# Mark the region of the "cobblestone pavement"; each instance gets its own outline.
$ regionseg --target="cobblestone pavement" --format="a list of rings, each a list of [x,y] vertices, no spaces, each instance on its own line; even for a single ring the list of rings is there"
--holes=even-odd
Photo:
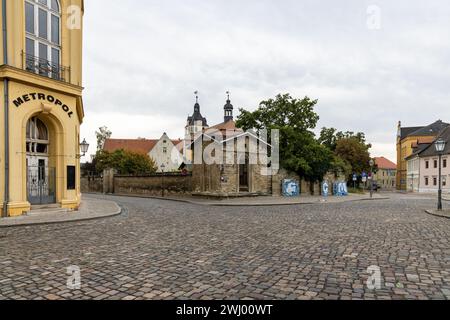
[[[284,207],[211,207],[149,199],[106,197],[122,204],[127,209],[122,215],[106,219],[67,224],[0,229],[0,299],[245,299],[450,299],[450,220],[424,214],[424,209],[434,207],[435,200],[417,197],[397,196],[390,200],[327,204],[299,205]],[[379,266],[381,273],[381,288],[372,290],[367,287],[368,266]],[[81,289],[67,288],[69,266],[79,266],[81,273]]]

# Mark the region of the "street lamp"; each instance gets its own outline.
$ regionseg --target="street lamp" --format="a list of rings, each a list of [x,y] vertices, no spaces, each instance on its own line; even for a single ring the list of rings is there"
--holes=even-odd
[[[438,200],[438,211],[442,211],[442,163],[442,154],[445,148],[446,143],[443,139],[439,139],[435,142],[435,146],[437,153],[438,151],[439,159],[439,181]]]
[[[373,179],[374,181],[373,172],[373,168],[375,164],[374,160],[372,158],[369,162],[371,175],[370,176],[371,180],[370,178],[370,197],[373,198]]]
[[[81,144],[80,142],[80,150],[81,154],[77,156],[79,157],[78,158],[84,157],[88,151],[90,145],[87,142],[85,138]]]
[[[162,175],[162,183],[161,187],[162,191],[162,197],[166,196],[165,195],[164,190],[164,175],[165,165],[163,164],[161,164],[160,169],[161,167]]]

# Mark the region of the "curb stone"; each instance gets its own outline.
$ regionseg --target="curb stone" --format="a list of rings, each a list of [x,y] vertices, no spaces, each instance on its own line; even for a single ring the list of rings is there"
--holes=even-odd
[[[434,210],[425,210],[426,213],[433,216],[443,218],[450,219],[450,214],[440,214],[438,213]],[[443,212],[445,212],[444,210]]]
[[[113,201],[107,201],[115,204],[117,208],[114,212],[103,214],[96,215],[77,218],[73,218],[76,214],[72,212],[70,217],[66,219],[56,220],[50,220],[56,217],[49,217],[49,220],[45,221],[45,220],[41,221],[29,222],[26,221],[8,224],[0,225],[0,229],[5,228],[23,227],[32,226],[47,225],[64,224],[81,222],[88,221],[104,219],[114,217],[120,215],[127,210],[121,206]]]
[[[251,204],[241,203],[218,203],[204,202],[204,203],[186,199],[173,198],[167,197],[150,196],[140,195],[118,194],[111,194],[112,196],[125,197],[160,200],[187,203],[195,205],[198,205],[214,207],[264,207],[283,206],[306,205],[336,203],[345,203],[363,201],[391,200],[389,197],[384,197],[369,199],[371,198],[354,199],[344,200],[339,202],[335,202],[321,201],[323,199],[317,199],[317,201],[312,201],[293,203],[255,203]]]

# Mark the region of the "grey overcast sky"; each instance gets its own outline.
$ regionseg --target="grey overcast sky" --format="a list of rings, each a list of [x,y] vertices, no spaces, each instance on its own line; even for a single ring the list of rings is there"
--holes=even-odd
[[[450,121],[450,2],[446,0],[411,1],[317,0],[177,0],[129,0],[125,1],[85,0],[84,34],[84,102],[86,117],[82,132],[92,145],[90,152],[95,152],[95,130],[104,124],[112,130],[114,138],[159,138],[165,131],[173,138],[182,138],[187,115],[193,112],[194,91],[199,90],[202,112],[211,125],[222,121],[226,90],[231,91],[234,108],[255,109],[260,101],[280,93],[290,93],[299,99],[306,95],[319,101],[316,110],[320,116],[319,128],[324,126],[353,131],[363,131],[373,145],[372,156],[386,156],[395,162],[395,141],[397,121],[401,120],[407,126],[426,125],[438,119]]]

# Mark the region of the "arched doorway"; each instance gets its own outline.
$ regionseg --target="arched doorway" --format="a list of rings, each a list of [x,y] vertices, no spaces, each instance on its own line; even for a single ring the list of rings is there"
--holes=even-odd
[[[51,141],[48,128],[42,120],[37,117],[31,117],[27,123],[26,130],[26,155],[27,177],[27,193],[28,201],[33,205],[37,205],[52,204],[56,202],[55,168],[51,168],[49,159],[50,141]]]

